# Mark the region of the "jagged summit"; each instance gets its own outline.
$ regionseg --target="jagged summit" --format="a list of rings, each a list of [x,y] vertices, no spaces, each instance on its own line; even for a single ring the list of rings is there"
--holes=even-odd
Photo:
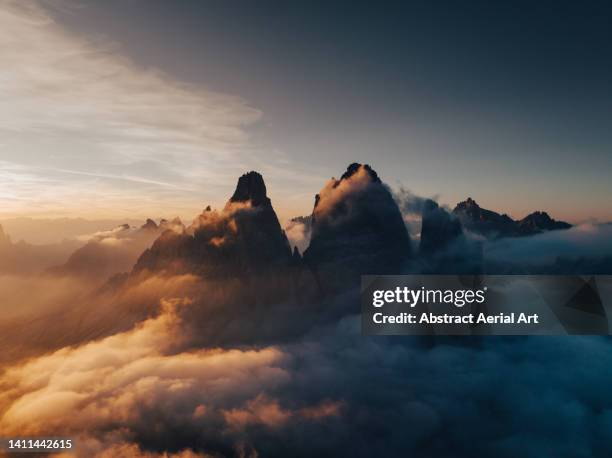
[[[472,209],[477,210],[475,209],[480,209],[480,207],[476,201],[471,197],[469,197],[464,201],[460,202],[457,204],[456,209]]]
[[[453,211],[454,213],[458,213],[462,212],[466,213],[476,219],[487,220],[494,220],[499,218],[511,221],[511,218],[504,214],[499,214],[493,211],[481,208],[477,202],[473,198],[469,197],[466,200],[458,203]]]
[[[530,234],[550,230],[568,229],[573,226],[567,222],[554,220],[545,211],[537,211],[528,215],[518,222],[519,230],[522,233]]]
[[[257,206],[265,203],[269,203],[265,184],[262,175],[254,171],[250,171],[239,178],[236,189],[233,195],[230,199],[230,202],[245,202],[250,201],[253,206]]]
[[[351,177],[355,174],[361,169],[366,172],[369,176],[372,182],[381,183],[381,181],[376,171],[372,169],[369,164],[351,163],[347,168],[346,172],[344,172],[339,181],[345,180]],[[340,183],[338,182],[336,186]]]
[[[304,260],[318,275],[319,280],[325,289],[333,289],[359,278],[359,274],[380,274],[398,272],[404,264],[412,255],[411,242],[399,209],[389,190],[382,182],[375,171],[368,165],[352,163],[339,180],[332,179],[317,195],[311,219],[312,227],[312,234],[309,247],[304,252]]]
[[[141,229],[150,230],[154,230],[158,229],[158,225],[155,222],[155,221],[149,218],[148,218],[145,223],[141,227]]]
[[[241,176],[238,181],[235,192],[222,211],[212,210],[209,205],[185,231],[175,231],[175,233],[165,233],[156,240],[152,247],[141,256],[135,268],[136,271],[146,269],[151,271],[176,270],[208,276],[235,276],[256,274],[281,269],[290,264],[292,254],[287,238],[281,227],[267,194],[263,177],[258,173],[252,171]],[[179,220],[175,225],[183,227]]]
[[[545,212],[539,211],[532,213],[521,220],[516,221],[505,214],[501,214],[480,207],[473,198],[468,197],[465,201],[458,203],[452,212],[458,216],[465,228],[475,233],[491,238],[522,236],[531,235],[550,230],[568,229],[572,226],[568,223],[554,220]]]
[[[322,190],[317,194],[315,196],[314,210],[312,216],[313,221],[315,218],[315,214],[319,208],[319,203],[323,195],[329,195],[331,190],[338,188],[342,185],[349,186],[353,186],[356,184],[362,187],[370,183],[382,185],[382,182],[377,173],[370,165],[358,163],[355,162],[350,164],[345,172],[341,175],[340,179],[332,178]]]

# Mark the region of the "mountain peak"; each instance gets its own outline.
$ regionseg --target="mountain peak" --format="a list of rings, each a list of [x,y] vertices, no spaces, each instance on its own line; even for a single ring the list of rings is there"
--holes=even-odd
[[[250,171],[239,178],[236,189],[229,202],[245,202],[250,201],[252,205],[256,206],[269,201],[267,194],[266,187],[262,175],[254,171]]]
[[[544,211],[537,211],[528,215],[517,223],[521,234],[528,235],[533,233],[537,233],[550,230],[569,229],[572,225],[563,221],[559,221],[552,218]]]
[[[473,232],[476,232],[489,238],[508,237],[531,235],[550,230],[567,229],[571,227],[569,223],[554,220],[544,211],[537,211],[530,214],[521,220],[517,221],[514,220],[506,214],[500,214],[490,210],[482,208],[469,196],[465,201],[458,203],[452,212],[459,217],[464,227]]]
[[[469,197],[464,201],[460,202],[456,205],[456,209],[480,209],[480,207],[476,201],[473,198]]]
[[[527,216],[529,217],[536,218],[541,218],[544,220],[550,220],[552,219],[547,212],[543,211],[536,211]]]
[[[381,183],[381,181],[377,173],[373,170],[369,164],[351,163],[347,168],[346,172],[344,172],[339,181],[348,179],[357,173],[362,168],[370,177],[372,182]]]
[[[312,225],[310,244],[303,254],[304,261],[316,274],[324,291],[331,291],[353,283],[361,274],[370,273],[380,274],[397,272],[412,255],[410,239],[400,211],[388,188],[384,185],[374,170],[368,165],[352,163],[340,179],[329,180],[315,198],[315,203],[310,221]]]
[[[144,270],[157,271],[173,270],[207,276],[224,276],[261,275],[282,269],[290,264],[292,255],[288,240],[281,227],[271,202],[267,195],[263,178],[259,173],[251,171],[239,177],[235,192],[223,210],[219,212],[214,210],[209,206],[196,218],[190,227],[186,229],[178,219],[160,224],[162,230],[167,226],[174,232],[166,231],[143,253],[134,269],[136,272]],[[251,207],[257,207],[255,211]]]
[[[141,227],[141,229],[151,230],[155,230],[159,227],[158,226],[153,219],[148,218],[145,223]]]

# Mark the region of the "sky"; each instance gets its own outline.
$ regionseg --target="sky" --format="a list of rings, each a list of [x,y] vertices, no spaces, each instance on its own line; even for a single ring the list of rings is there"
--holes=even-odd
[[[612,36],[610,7],[603,2],[472,2],[460,5],[454,2],[339,2],[225,1],[86,0],[6,1],[0,1],[0,216],[113,218],[180,217],[190,220],[208,204],[219,207],[226,203],[240,174],[253,169],[263,173],[271,197],[281,219],[312,212],[314,196],[331,176],[339,176],[350,162],[369,162],[387,183],[453,206],[470,195],[483,206],[519,218],[534,210],[547,210],[555,219],[612,221],[612,104]]]

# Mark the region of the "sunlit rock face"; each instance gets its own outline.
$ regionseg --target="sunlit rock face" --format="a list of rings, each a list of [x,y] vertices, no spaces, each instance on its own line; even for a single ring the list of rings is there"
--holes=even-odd
[[[312,306],[319,295],[313,275],[304,264],[298,252],[293,253],[268,196],[262,175],[251,171],[239,178],[236,190],[223,209],[218,211],[208,207],[183,231],[165,231],[155,242],[151,248],[142,254],[131,274],[120,287],[125,288],[149,278],[192,278],[196,286],[196,293],[190,296],[193,305],[185,311],[184,318],[190,325],[199,342],[218,345],[233,343],[253,343],[263,341],[275,341],[289,334],[304,331],[319,315]],[[300,320],[294,319],[299,311]]]
[[[227,276],[257,275],[290,266],[292,257],[291,249],[267,194],[265,184],[261,175],[256,172],[250,172],[239,178],[235,192],[222,211],[216,211],[208,207],[183,231],[167,231],[159,237],[150,249],[143,253],[135,268],[136,271],[147,270],[157,272],[166,271],[174,273],[180,272],[193,273],[205,276]]]
[[[315,204],[312,216],[312,232],[310,245],[304,254],[304,261],[316,273],[323,290],[333,290],[353,285],[358,282],[360,274],[384,274],[399,273],[412,256],[411,242],[399,209],[390,192],[370,166],[355,163],[350,165],[340,179],[331,179],[315,198]]]

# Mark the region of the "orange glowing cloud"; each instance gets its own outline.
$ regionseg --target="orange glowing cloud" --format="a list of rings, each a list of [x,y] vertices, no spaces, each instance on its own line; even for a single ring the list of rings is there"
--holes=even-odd
[[[358,193],[364,190],[371,182],[371,178],[368,172],[362,164],[357,171],[349,177],[341,180],[332,179],[328,181],[324,187],[319,193],[319,200],[314,210],[315,217],[319,219],[326,216],[329,212],[333,210],[339,202],[344,201],[348,195]]]
[[[146,410],[155,406],[165,406],[179,416],[206,417],[206,405],[212,400],[228,396],[247,399],[257,393],[287,381],[289,376],[280,366],[287,357],[280,351],[272,347],[256,350],[228,350],[210,349],[172,354],[166,354],[182,337],[177,309],[185,304],[183,300],[164,301],[162,314],[145,321],[132,330],[75,348],[66,348],[15,367],[9,367],[0,379],[0,429],[8,434],[88,434],[93,431],[106,431],[120,424],[128,428],[145,420],[143,416]]]
[[[326,418],[339,415],[343,403],[338,401],[336,402],[327,401],[317,405],[295,410],[286,409],[282,408],[278,400],[270,398],[260,393],[257,397],[247,402],[244,408],[234,409],[223,411],[225,420],[231,428],[238,430],[242,429],[249,425],[256,424],[260,424],[270,428],[276,428],[284,425],[291,420],[300,418],[312,421],[319,421]]]

